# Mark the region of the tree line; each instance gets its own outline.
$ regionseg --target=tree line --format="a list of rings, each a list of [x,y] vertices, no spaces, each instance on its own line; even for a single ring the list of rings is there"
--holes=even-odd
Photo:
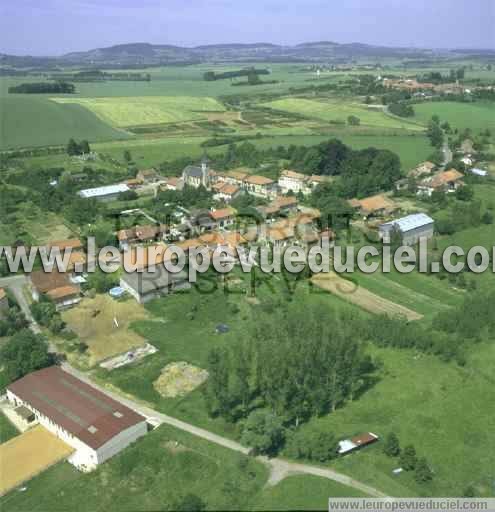
[[[74,84],[62,81],[58,81],[56,82],[23,83],[17,86],[12,86],[8,88],[8,93],[25,94],[73,94],[76,92]]]

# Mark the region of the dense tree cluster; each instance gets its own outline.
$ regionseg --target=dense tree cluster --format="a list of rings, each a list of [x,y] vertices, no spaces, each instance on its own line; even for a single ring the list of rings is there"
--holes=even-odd
[[[352,319],[336,314],[332,315],[332,322],[328,322],[329,313],[328,308],[322,305],[304,311],[291,307],[285,310],[278,308],[269,314],[259,314],[246,338],[229,347],[213,350],[209,357],[209,377],[205,390],[206,401],[210,414],[219,415],[232,422],[247,417],[252,410],[265,408],[277,415],[286,424],[296,425],[312,416],[323,414],[334,410],[353,398],[368,385],[368,380],[374,369],[372,362],[364,353],[363,347],[352,327]]]
[[[0,358],[2,362],[4,372],[9,382],[16,380],[34,371],[51,365],[55,362],[53,354],[48,352],[48,346],[43,336],[35,334],[28,329],[22,329],[14,334],[0,349]]]
[[[235,71],[228,71],[220,73],[217,73],[213,71],[209,71],[204,73],[203,77],[205,81],[213,81],[226,79],[230,79],[242,77],[249,77],[254,75],[258,78],[258,75],[267,75],[271,72],[267,69],[259,69],[252,67],[249,68],[243,69]]]
[[[388,110],[393,114],[400,117],[413,117],[415,114],[414,110],[412,106],[406,103],[400,102],[392,103],[388,106]]]
[[[83,140],[78,143],[72,138],[68,141],[67,150],[67,154],[70,156],[74,156],[79,155],[86,154],[90,153],[90,146],[87,140]]]
[[[62,81],[58,81],[56,82],[25,83],[15,86],[8,87],[8,93],[25,94],[72,94],[76,93],[74,84]]]

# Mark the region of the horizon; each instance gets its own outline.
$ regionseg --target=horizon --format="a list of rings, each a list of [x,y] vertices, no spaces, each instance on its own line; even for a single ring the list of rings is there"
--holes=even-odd
[[[185,7],[180,1],[146,0],[139,2],[132,0],[72,0],[68,2],[49,0],[41,6],[33,0],[21,0],[14,5],[2,6],[3,18],[10,22],[3,28],[1,53],[23,56],[55,56],[137,42],[160,41],[154,44],[193,48],[198,46],[263,43],[284,46],[293,46],[310,42],[337,42],[341,44],[359,43],[374,46],[428,49],[495,49],[495,4],[481,0],[470,2],[466,0],[438,0],[433,6],[426,0],[419,0],[412,5],[402,5],[398,0],[374,0],[373,5],[357,0],[350,0],[344,5],[334,6],[320,0],[296,0],[289,5],[279,0],[254,1],[247,5],[238,5],[230,0],[193,0]]]

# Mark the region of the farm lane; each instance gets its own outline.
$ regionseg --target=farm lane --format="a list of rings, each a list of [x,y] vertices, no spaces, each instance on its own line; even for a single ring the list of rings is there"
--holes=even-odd
[[[132,400],[126,397],[102,387],[89,378],[88,375],[74,368],[65,361],[61,367],[69,373],[125,405],[155,423],[160,424],[164,423],[229,449],[248,455],[250,449],[234,441],[160,412]],[[386,497],[386,495],[378,490],[343,474],[330,469],[292,462],[279,458],[256,457],[258,460],[270,467],[270,476],[266,485],[275,485],[286,477],[293,474],[307,474],[332,480],[360,491],[370,496],[377,497]]]
[[[28,302],[24,294],[24,287],[27,283],[27,279],[25,275],[15,275],[8,277],[0,278],[0,288],[5,288],[10,290],[14,296],[18,304],[29,323],[32,330],[37,334],[42,331],[32,316]],[[50,351],[55,351],[54,347],[50,345]]]

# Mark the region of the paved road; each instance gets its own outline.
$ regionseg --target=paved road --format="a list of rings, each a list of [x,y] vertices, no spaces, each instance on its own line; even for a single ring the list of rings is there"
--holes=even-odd
[[[36,333],[42,332],[33,317],[30,310],[29,304],[24,295],[24,288],[27,284],[27,277],[24,275],[15,275],[8,277],[0,278],[0,287],[9,289],[14,296],[19,306],[30,324],[30,328]]]
[[[236,442],[162,413],[100,386],[90,379],[88,375],[74,368],[65,362],[61,365],[64,370],[132,409],[157,424],[167,424],[224,447],[248,455],[250,449]],[[296,463],[279,458],[256,457],[259,461],[270,467],[270,475],[267,485],[271,486],[275,485],[286,477],[293,474],[307,474],[329,479],[358,490],[369,496],[378,497],[386,497],[386,495],[374,488],[333,470],[309,465]]]
[[[451,162],[453,158],[453,154],[448,144],[448,142],[446,134],[444,132],[444,138],[445,136],[444,142],[442,147],[443,159],[442,167],[444,168]]]
[[[151,420],[151,423],[158,425],[167,424],[201,438],[234,451],[247,455],[250,453],[250,449],[234,441],[155,410],[119,394],[102,387],[90,379],[88,375],[76,369],[66,362],[61,364],[64,370],[142,415]],[[267,486],[273,486],[288,476],[294,474],[308,474],[329,479],[358,490],[369,496],[378,497],[387,496],[376,489],[330,469],[292,462],[278,458],[256,457],[259,461],[267,465],[270,469],[270,474]],[[24,275],[0,278],[0,286],[11,290],[30,324],[30,328],[38,334],[41,330],[31,314],[28,303],[23,293],[23,288],[27,283],[27,279]],[[55,352],[56,348],[50,343],[50,351]]]

